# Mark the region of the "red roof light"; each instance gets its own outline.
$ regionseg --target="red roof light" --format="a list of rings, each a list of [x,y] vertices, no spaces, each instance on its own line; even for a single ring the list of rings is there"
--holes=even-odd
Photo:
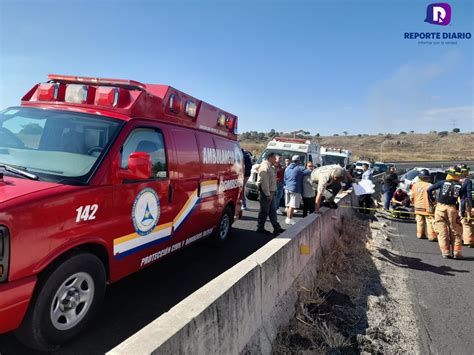
[[[64,100],[65,92],[65,85],[58,83],[44,83],[38,85],[37,92],[37,101],[60,101]]]
[[[171,112],[175,113],[179,113],[181,108],[181,100],[179,96],[175,94],[171,94],[169,100],[169,108]]]
[[[114,87],[109,87],[101,86],[97,87],[95,99],[95,105],[108,106],[117,107],[124,106],[128,103],[130,98],[130,94],[128,90],[122,88]]]

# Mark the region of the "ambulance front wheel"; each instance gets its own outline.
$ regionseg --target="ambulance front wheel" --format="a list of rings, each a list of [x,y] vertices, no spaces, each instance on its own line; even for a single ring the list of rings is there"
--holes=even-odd
[[[232,210],[228,205],[224,210],[220,219],[214,238],[216,240],[217,244],[222,244],[228,240],[231,232],[231,228],[233,221],[233,212]]]
[[[72,338],[85,328],[97,311],[105,293],[106,273],[102,261],[94,255],[89,253],[80,253],[71,255],[39,277],[37,286],[26,315],[16,334],[20,341],[31,348],[46,351],[55,349]]]

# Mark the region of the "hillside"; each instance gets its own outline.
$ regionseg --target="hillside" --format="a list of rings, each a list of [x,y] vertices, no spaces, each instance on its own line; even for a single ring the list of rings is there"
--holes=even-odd
[[[404,134],[345,136],[313,137],[307,137],[310,139],[317,142],[323,146],[344,148],[353,151],[353,160],[362,159],[369,159],[389,161],[446,160],[474,160],[474,133],[451,133],[441,132],[441,134],[434,133],[424,134],[418,134],[414,133]],[[271,137],[261,134],[253,136],[249,136],[249,134],[244,134],[239,137],[240,144],[243,148],[250,151],[254,154],[260,155]]]

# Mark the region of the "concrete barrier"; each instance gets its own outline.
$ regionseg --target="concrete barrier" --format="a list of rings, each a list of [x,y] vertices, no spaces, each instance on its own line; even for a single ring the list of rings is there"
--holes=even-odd
[[[323,214],[309,216],[257,251],[198,290],[112,350],[107,354],[163,354],[167,353],[180,354],[235,354],[243,352],[260,353],[270,353],[272,344],[281,325],[286,324],[295,313],[298,285],[305,284],[316,276],[319,264],[324,254],[332,248],[334,240],[340,236],[342,219],[352,214],[353,210],[349,208],[340,208],[335,210],[325,210]],[[344,193],[337,203],[351,205],[351,196]]]

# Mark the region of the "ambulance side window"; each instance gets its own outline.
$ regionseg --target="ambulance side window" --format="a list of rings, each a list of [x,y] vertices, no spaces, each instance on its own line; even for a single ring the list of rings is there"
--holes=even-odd
[[[153,129],[140,128],[132,131],[123,145],[122,149],[121,168],[128,168],[128,159],[131,153],[136,152],[144,152],[150,155],[152,162],[152,178],[168,178],[166,156],[163,136],[161,132]]]

